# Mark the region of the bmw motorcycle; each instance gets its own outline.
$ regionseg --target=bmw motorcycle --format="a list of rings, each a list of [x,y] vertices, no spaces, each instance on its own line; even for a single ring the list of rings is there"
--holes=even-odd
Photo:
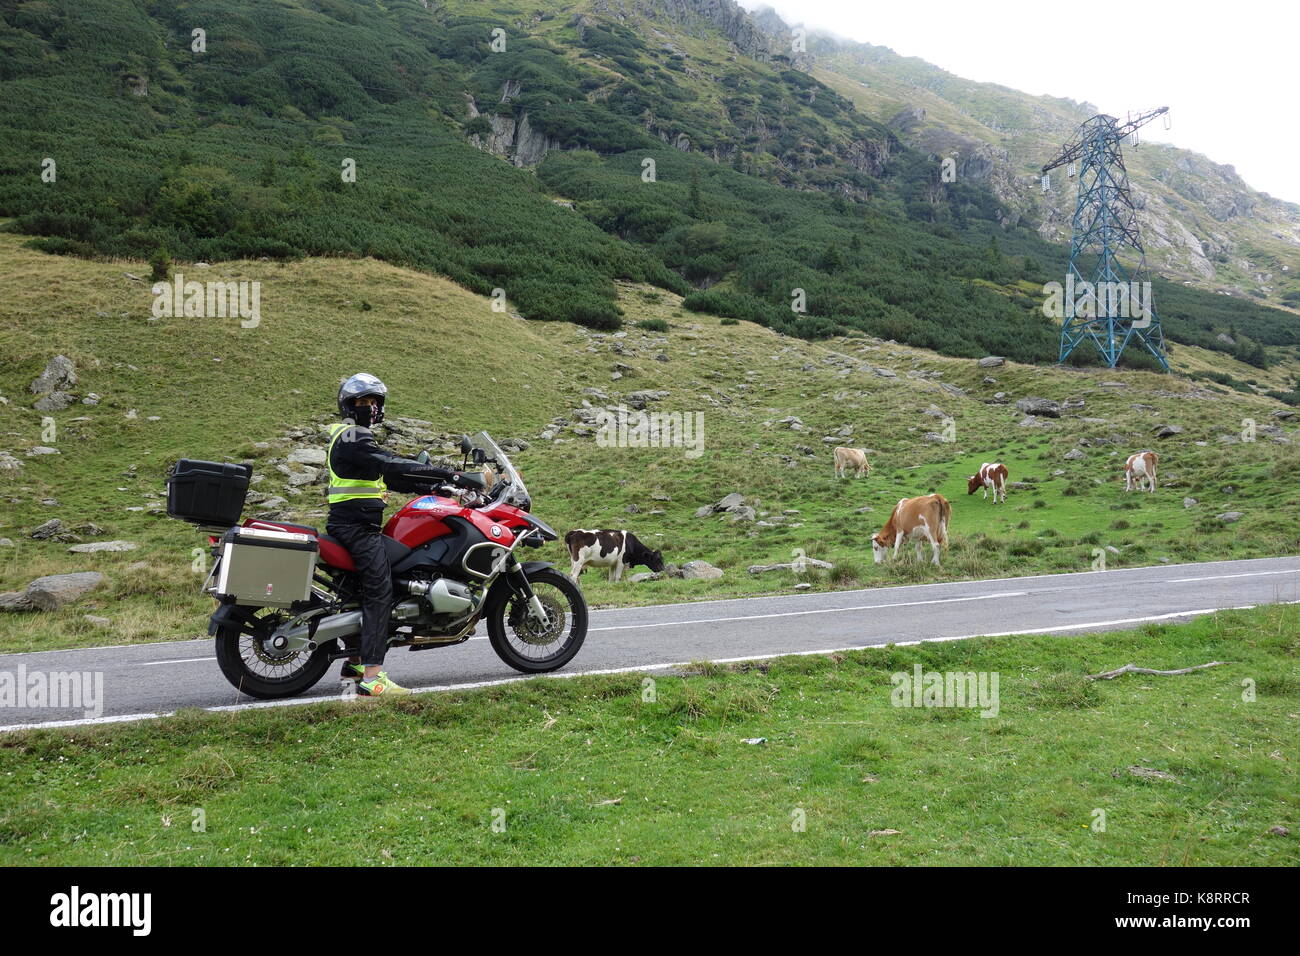
[[[530,513],[531,497],[507,454],[484,432],[460,440],[463,456],[484,470],[460,475],[460,486],[445,485],[408,503],[388,520],[382,531],[393,575],[394,601],[390,619],[389,648],[405,646],[414,651],[466,643],[481,623],[497,656],[517,671],[533,674],[556,670],[570,661],[582,646],[588,626],[587,604],[577,584],[548,562],[522,560],[522,551],[557,539],[556,532]],[[216,560],[203,588],[220,602],[209,623],[220,668],[231,684],[249,696],[268,699],[296,696],[314,686],[337,660],[356,654],[362,623],[360,578],[350,554],[341,543],[309,526],[251,518],[217,536],[211,520],[194,517],[206,507],[180,503],[174,511],[169,488],[169,513],[205,526]],[[237,494],[241,510],[244,491]]]

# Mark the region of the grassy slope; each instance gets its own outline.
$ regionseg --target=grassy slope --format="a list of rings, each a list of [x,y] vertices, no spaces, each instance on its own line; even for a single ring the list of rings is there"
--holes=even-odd
[[[0,534],[18,545],[0,550],[0,590],[16,589],[39,574],[97,567],[109,582],[76,605],[50,615],[0,615],[0,650],[182,638],[202,633],[210,602],[199,594],[190,551],[201,540],[184,525],[140,508],[164,493],[164,469],[175,457],[240,458],[256,442],[328,416],[338,377],[362,367],[382,375],[394,390],[394,412],[432,421],[448,433],[485,428],[534,442],[519,458],[542,517],[559,527],[630,527],[676,562],[702,557],[725,569],[722,580],[609,584],[592,573],[582,579],[593,603],[654,603],[789,589],[800,580],[786,572],[750,577],[747,565],[791,560],[796,548],[840,566],[804,577],[819,588],[1088,569],[1096,547],[1114,546],[1111,567],[1297,552],[1296,449],[1267,440],[1225,448],[1215,436],[1239,431],[1244,416],[1266,423],[1277,403],[1148,373],[1071,372],[1012,364],[993,371],[997,385],[985,385],[974,362],[858,339],[811,343],[679,311],[675,296],[638,286],[621,289],[630,329],[624,339],[600,338],[569,324],[528,323],[490,310],[487,301],[446,281],[368,260],[220,264],[207,271],[180,264],[188,275],[261,279],[264,321],[252,331],[223,320],[147,319],[151,298],[141,263],[87,262],[33,253],[16,236],[0,236],[0,334],[6,343],[0,386],[12,409],[0,443],[26,463],[21,475],[0,472]],[[535,439],[546,422],[578,405],[589,385],[618,396],[635,389],[664,388],[671,394],[655,408],[705,412],[705,454],[692,460],[677,449],[599,448],[591,438],[549,444]],[[873,567],[866,541],[899,497],[935,490],[954,501],[953,546],[944,567]],[[104,401],[55,414],[59,439],[46,442],[26,388],[52,354],[72,356],[81,372],[78,393],[98,392]],[[71,525],[93,520],[110,537],[140,542],[136,552],[76,556],[59,543],[32,541],[25,532],[54,515]],[[1156,443],[1151,430],[1166,421],[1182,424],[1187,433],[1161,442],[1163,488],[1156,496],[1123,496],[1119,474],[1124,454]],[[980,402],[997,391],[1087,402],[1049,429],[1021,429],[1013,406]],[[1033,481],[1000,508],[964,494],[964,476],[993,458],[1005,460],[1015,480]],[[770,514],[798,509],[781,528],[694,517],[695,509],[736,490]],[[872,478],[836,481],[823,438],[848,425],[853,435],[836,441],[876,449]],[[956,443],[923,442],[941,423],[920,413],[932,403],[955,418]],[[293,516],[323,524],[314,489],[293,500]],[[1086,448],[1083,461],[1062,460],[1079,438],[1111,438],[1116,444]],[[668,320],[669,334],[645,333],[630,323],[649,316]],[[955,399],[920,372],[936,372],[971,395]],[[892,379],[856,370],[857,359],[898,371]],[[60,448],[60,455],[26,458],[22,450],[41,443]],[[1246,512],[1244,520],[1226,527],[1212,517],[1228,509]],[[810,428],[798,433],[775,422],[793,413]],[[87,612],[112,617],[112,628],[99,629],[82,618]],[[266,467],[264,491],[279,492],[279,474]],[[617,384],[609,376],[615,361],[633,369]],[[835,356],[851,356],[855,368],[842,374]],[[1217,355],[1217,368],[1248,376]],[[1202,502],[1185,511],[1184,495]],[[1132,402],[1160,409],[1137,413]]]
[[[227,714],[192,713],[163,722],[0,736],[0,863],[6,864],[681,864],[806,864],[1296,865],[1297,792],[1300,608],[1225,613],[1188,624],[1095,636],[988,639],[778,660],[757,667],[657,678],[652,701],[645,701],[641,675],[531,681],[474,692]],[[1000,714],[987,720],[968,710],[895,708],[890,703],[892,672],[997,671]],[[1131,662],[1170,670],[1215,660],[1231,664],[1189,675],[1088,683],[1080,677]],[[1130,767],[1158,770],[1175,779],[1142,779]],[[1243,701],[1244,680],[1254,681],[1257,700]],[[791,829],[795,810],[806,814],[806,831]],[[1105,810],[1105,833],[1092,830],[1097,810]],[[205,813],[206,831],[191,829],[198,809]]]

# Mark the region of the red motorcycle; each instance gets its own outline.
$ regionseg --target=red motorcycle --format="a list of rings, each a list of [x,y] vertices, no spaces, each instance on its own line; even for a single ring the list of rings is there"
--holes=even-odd
[[[387,522],[382,532],[392,568],[395,599],[390,622],[389,646],[419,650],[465,643],[483,621],[493,650],[512,668],[529,674],[557,670],[574,657],[585,639],[588,619],[586,602],[576,583],[548,562],[520,560],[518,551],[558,539],[555,531],[529,513],[532,500],[509,458],[484,431],[460,442],[467,462],[487,467],[485,475],[470,471],[461,478],[470,488],[447,485],[408,503]],[[362,623],[360,579],[351,556],[339,541],[308,526],[251,518],[236,526],[251,475],[250,466],[181,460],[168,480],[168,513],[206,529],[216,561],[203,588],[220,602],[209,623],[221,671],[237,689],[258,699],[297,696],[317,683],[335,660],[355,655]]]

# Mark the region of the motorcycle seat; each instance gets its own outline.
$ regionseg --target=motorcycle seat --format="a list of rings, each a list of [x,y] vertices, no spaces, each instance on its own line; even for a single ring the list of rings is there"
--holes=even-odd
[[[330,566],[346,570],[355,570],[355,563],[352,556],[342,542],[326,533],[317,536],[321,559]],[[395,565],[411,553],[411,549],[390,537],[381,536],[390,565]]]

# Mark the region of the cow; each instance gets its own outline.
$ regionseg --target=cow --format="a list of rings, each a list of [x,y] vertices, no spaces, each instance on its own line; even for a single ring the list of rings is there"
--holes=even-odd
[[[1126,487],[1126,492],[1132,491],[1136,485],[1137,491],[1142,491],[1145,484],[1149,484],[1148,491],[1152,493],[1156,490],[1156,478],[1158,455],[1150,451],[1144,451],[1130,456],[1126,461],[1124,468]]]
[[[844,447],[834,447],[834,464],[836,477],[844,477],[845,472],[850,469],[855,470],[859,478],[871,472],[871,465],[866,456],[866,450]]]
[[[1008,470],[1005,465],[999,462],[987,463],[982,464],[977,474],[968,478],[968,495],[972,495],[977,490],[983,489],[983,496],[986,501],[989,489],[993,491],[994,504],[999,502],[999,492],[1003,503],[1006,499],[1006,484],[1008,476]]]
[[[630,532],[623,530],[594,530],[574,529],[565,534],[565,545],[571,559],[571,577],[576,580],[587,566],[608,568],[608,579],[615,582],[619,580],[624,568],[639,565],[644,566],[655,572],[661,572],[664,567],[661,551],[649,549]]]
[[[951,505],[942,495],[933,494],[924,496],[900,499],[887,522],[880,532],[872,536],[873,555],[875,564],[881,564],[892,550],[895,558],[904,540],[911,538],[914,542],[917,559],[922,559],[922,540],[928,540],[932,549],[931,563],[938,565],[941,546],[947,547],[947,531],[951,513]]]

